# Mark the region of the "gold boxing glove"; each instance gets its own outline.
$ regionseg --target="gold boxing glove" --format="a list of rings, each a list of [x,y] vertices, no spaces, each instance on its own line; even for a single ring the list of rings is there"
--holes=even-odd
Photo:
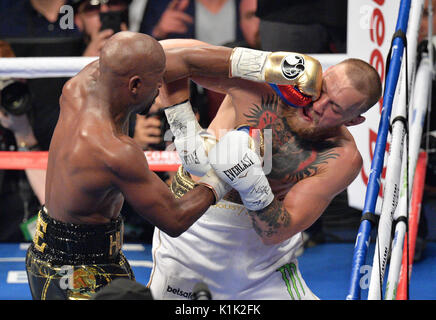
[[[298,88],[300,92],[308,96],[312,97],[312,100],[317,100],[320,95],[322,83],[322,67],[319,61],[309,56],[303,54],[291,52],[271,52],[249,49],[248,48],[236,47],[232,51],[229,75],[231,79],[236,77],[259,82],[266,82],[281,85],[292,85]]]

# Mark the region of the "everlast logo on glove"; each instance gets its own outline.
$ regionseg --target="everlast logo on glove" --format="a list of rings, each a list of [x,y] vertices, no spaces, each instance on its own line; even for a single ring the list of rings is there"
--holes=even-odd
[[[254,162],[248,156],[248,154],[245,154],[243,158],[239,163],[227,170],[223,171],[226,176],[232,181],[248,168],[254,164]]]

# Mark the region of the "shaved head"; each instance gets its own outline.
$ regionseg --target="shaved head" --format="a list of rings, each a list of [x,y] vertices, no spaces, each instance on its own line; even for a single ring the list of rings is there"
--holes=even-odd
[[[376,104],[380,98],[382,94],[382,85],[379,74],[374,67],[362,60],[353,58],[350,58],[345,60],[338,64],[345,66],[345,72],[356,89],[367,96],[367,101],[358,112],[362,113],[366,112],[369,108]]]
[[[128,107],[132,111],[137,113],[146,114],[149,110],[155,99],[159,93],[159,89],[163,81],[163,74],[165,70],[166,60],[165,54],[163,48],[158,41],[145,34],[126,31],[119,32],[110,37],[101,50],[99,62],[100,80],[104,87],[108,88],[113,101],[120,105]]]
[[[157,40],[145,34],[125,31],[117,33],[106,42],[101,51],[100,58],[100,70],[103,74],[107,72],[112,73],[113,76],[128,77],[136,74],[141,75],[152,73],[156,70],[162,70],[165,66],[165,54],[162,47]]]

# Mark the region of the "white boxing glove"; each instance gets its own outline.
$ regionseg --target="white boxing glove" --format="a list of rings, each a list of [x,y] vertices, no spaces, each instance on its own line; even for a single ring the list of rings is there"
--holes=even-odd
[[[274,198],[271,188],[262,168],[262,160],[259,154],[254,151],[255,144],[246,129],[231,131],[224,135],[216,145],[210,151],[208,156],[212,167],[215,171],[218,177],[240,193],[242,202],[247,209],[253,211],[261,210],[270,204]]]
[[[189,101],[184,102],[164,109],[171,130],[175,137],[174,143],[179,156],[186,171],[195,176],[204,176],[211,168],[208,158],[208,152],[216,143],[216,138],[211,134],[205,130],[203,130],[199,124]]]

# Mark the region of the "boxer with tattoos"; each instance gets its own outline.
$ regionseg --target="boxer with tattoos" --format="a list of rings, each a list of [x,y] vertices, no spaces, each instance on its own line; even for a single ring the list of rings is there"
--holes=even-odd
[[[244,150],[256,140],[258,145],[256,165],[263,168],[269,185],[253,183],[249,192],[240,192],[238,184],[219,202],[214,205],[182,235],[176,238],[170,238],[162,231],[156,228],[153,241],[154,264],[149,285],[156,299],[182,299],[187,297],[196,283],[202,280],[209,286],[213,299],[317,299],[306,284],[299,271],[296,253],[302,242],[301,233],[318,219],[334,197],[346,188],[356,177],[362,167],[362,158],[347,127],[362,123],[365,119],[362,115],[380,99],[381,83],[377,71],[363,60],[347,59],[323,72],[319,97],[314,86],[314,94],[298,84],[282,83],[270,74],[280,70],[289,79],[308,67],[307,56],[291,53],[270,53],[236,47],[231,57],[230,78],[211,75],[189,77],[205,88],[227,94],[215,118],[206,130],[199,128],[181,138],[175,131],[177,152],[182,156],[203,154],[195,161],[184,161],[173,181],[171,188],[176,197],[180,197],[194,186],[196,182],[211,166],[221,179],[231,185],[236,179],[244,180],[247,163],[242,157],[248,154]],[[166,109],[170,124],[176,108],[181,108],[182,119],[187,120],[188,107],[184,104]],[[187,90],[186,82],[179,82],[183,85],[167,84],[168,91],[177,92]],[[188,42],[174,42],[161,45],[188,46]],[[247,133],[260,132],[261,139],[254,139]],[[230,159],[236,154],[237,161],[226,163],[218,159]],[[268,201],[268,187],[273,191],[274,199]],[[191,146],[180,143],[180,138],[191,142]],[[308,96],[305,107],[297,106]],[[270,84],[268,79],[275,79],[276,85]],[[217,140],[211,144],[212,136]],[[247,178],[254,180],[250,173]],[[214,55],[208,56],[212,62]],[[256,203],[255,198],[263,200]]]

